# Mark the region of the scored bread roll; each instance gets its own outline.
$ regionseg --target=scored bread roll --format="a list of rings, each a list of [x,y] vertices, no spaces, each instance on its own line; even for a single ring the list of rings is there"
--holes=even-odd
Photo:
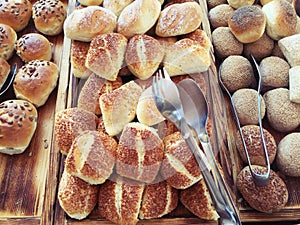
[[[34,23],[36,29],[40,32],[46,35],[57,35],[62,32],[63,28],[63,24],[65,19],[67,15],[67,11],[65,6],[63,2],[59,0],[40,0],[36,2],[35,2],[32,7],[32,16]]]
[[[85,218],[89,215],[96,205],[97,203],[99,186],[90,184],[76,177],[69,174],[65,170],[62,175],[58,188],[58,198],[60,205],[65,212],[72,218],[80,220]]]
[[[156,35],[163,37],[177,36],[189,33],[197,29],[200,25],[202,21],[203,14],[200,5],[196,2],[186,2],[179,4],[173,4],[165,8],[160,14],[156,27],[155,31]]]
[[[108,0],[103,0],[103,7],[110,10],[117,16],[119,16],[125,7],[127,6],[135,0],[124,0],[120,1]]]
[[[78,0],[78,1],[81,5],[90,6],[94,6],[92,5],[96,6],[101,5],[103,2],[103,0]]]
[[[10,26],[17,32],[18,32],[24,29],[28,24],[31,18],[32,12],[32,5],[30,1],[28,0],[14,0],[4,1],[2,0],[0,6],[0,23],[2,23]]]
[[[127,45],[127,40],[122,34],[116,33],[109,33],[107,34],[102,34],[97,36],[92,39],[88,52],[86,59],[85,66],[93,72],[99,76],[108,80],[112,81],[116,80],[119,72],[123,64],[124,57]]]
[[[111,11],[100,6],[86,6],[88,7],[81,8],[73,11],[65,20],[63,29],[64,29],[65,36],[71,39],[80,41],[89,42],[96,36],[100,34],[109,33],[114,31],[116,27],[116,23],[117,17]]]
[[[119,17],[117,23],[117,32],[122,34],[128,38],[132,37],[136,34],[144,34],[153,27],[157,20],[159,16],[161,8],[161,3],[157,0],[136,0],[124,8]]]
[[[0,39],[0,57],[6,60],[8,60],[12,57],[14,50],[15,44],[17,40],[17,35],[14,29],[8,25],[4,24],[0,24],[0,34],[1,32]]]
[[[27,63],[22,67],[18,71],[14,80],[13,86],[16,97],[18,98],[27,100],[34,104],[37,107],[44,105],[50,95],[56,86],[59,74],[59,70],[58,66],[54,63],[49,61],[41,60],[34,60]]]
[[[10,66],[8,62],[4,59],[0,57],[0,89],[1,89],[5,82],[10,72]]]
[[[36,108],[30,102],[23,100],[8,100],[1,103],[0,106],[0,152],[11,155],[23,153],[29,145],[32,138],[35,132],[37,124],[37,120],[38,114]]]

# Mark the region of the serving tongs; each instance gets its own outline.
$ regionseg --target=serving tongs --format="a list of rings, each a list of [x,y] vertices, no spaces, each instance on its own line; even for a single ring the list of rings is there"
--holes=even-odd
[[[265,173],[261,174],[257,173],[253,170],[250,158],[248,151],[243,134],[241,127],[241,126],[237,113],[231,94],[223,82],[221,76],[221,72],[222,64],[221,64],[219,69],[218,76],[219,83],[221,87],[226,93],[229,97],[230,99],[231,107],[233,114],[242,142],[247,161],[254,183],[258,186],[265,186],[269,184],[270,176],[270,164],[266,146],[263,130],[261,115],[261,94],[260,96],[261,90],[261,75],[259,67],[255,59],[251,53],[250,58],[251,59],[254,69],[254,73],[258,82],[257,92],[258,106],[258,119],[260,130],[260,134],[265,161],[266,167],[267,169]]]

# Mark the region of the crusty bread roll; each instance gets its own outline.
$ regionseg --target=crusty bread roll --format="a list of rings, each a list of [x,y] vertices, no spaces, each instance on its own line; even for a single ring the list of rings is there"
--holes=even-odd
[[[159,16],[161,8],[161,3],[157,0],[136,0],[124,8],[119,17],[117,23],[117,32],[122,34],[128,38],[132,37],[136,34],[143,34],[147,32],[150,28],[154,26]]]
[[[211,197],[204,180],[202,178],[201,180],[192,186],[184,190],[181,190],[180,193],[179,197],[182,204],[190,211],[199,218],[207,220],[216,220],[220,217],[219,216],[215,210],[212,201]]]
[[[136,109],[140,95],[142,94],[142,88],[137,84],[133,81],[131,81],[108,93],[102,94],[99,99],[100,105],[101,110],[106,132],[111,136],[114,136],[120,133],[126,125],[134,119],[136,115]]]
[[[140,35],[136,35],[131,38],[128,43],[127,49],[125,55],[125,60],[126,64],[131,72],[138,78],[143,80],[147,79],[153,75],[153,74],[158,68],[163,59],[164,55],[164,50],[158,41],[152,37],[144,34]]]
[[[82,8],[73,11],[65,20],[63,29],[64,29],[65,36],[71,39],[81,41],[89,42],[96,36],[100,34],[109,33],[114,31],[116,27],[116,22],[117,18],[115,14],[109,10],[99,6],[90,6]]]
[[[30,1],[28,0],[10,0],[8,1],[1,1],[0,10],[0,23],[2,23],[10,26],[17,32],[18,32],[24,29],[28,24],[31,18],[32,12],[32,5]]]
[[[0,57],[6,60],[8,60],[12,57],[14,50],[15,44],[17,40],[17,35],[14,29],[8,25],[4,24],[0,24],[0,34],[1,32],[0,41]]]
[[[197,2],[186,2],[179,4],[173,4],[165,8],[160,14],[156,27],[155,33],[159,36],[163,37],[176,36],[189,33],[197,29],[200,25],[202,21],[203,14],[200,6]]]
[[[101,184],[105,182],[109,177],[112,174],[115,163],[115,153],[117,148],[117,144],[116,140],[103,132],[87,130],[83,132],[75,138],[65,161],[65,168],[68,173],[81,179],[91,184]]]
[[[117,78],[116,81],[109,81],[102,78],[92,73],[88,78],[84,84],[79,94],[77,105],[77,107],[91,112],[97,115],[101,115],[101,111],[99,101],[100,96],[105,93],[109,92],[122,86],[122,81],[120,77]]]
[[[108,80],[113,81],[117,78],[119,71],[122,67],[125,53],[127,45],[127,40],[122,34],[116,33],[111,33],[107,34],[102,34],[97,36],[92,39],[88,52],[86,59],[85,66],[99,76]]]
[[[251,6],[244,6],[234,11],[228,21],[228,25],[230,29],[233,34],[240,42],[245,43],[249,43],[257,41],[260,37],[264,34],[266,25],[266,17],[264,13],[259,7],[254,5],[249,5]]]
[[[85,218],[89,215],[96,205],[97,203],[99,186],[90,184],[76,177],[69,174],[65,170],[62,175],[61,179],[59,183],[58,192],[58,198],[60,205],[65,212],[72,218],[80,220]]]
[[[192,152],[186,143],[182,136],[180,132],[176,132],[164,138],[165,154],[163,162],[161,166],[161,170],[160,172],[163,178],[173,187],[177,189],[185,189],[191,186],[197,182],[202,178],[202,175],[195,158]]]
[[[288,190],[283,180],[272,170],[270,172],[270,181],[268,185],[264,186],[256,186],[253,179],[252,175],[248,166],[247,166],[238,174],[237,179],[237,188],[241,193],[243,197],[252,208],[262,212],[270,213],[278,211],[283,208],[286,204],[288,200]],[[266,172],[266,168],[261,166],[253,165],[252,168],[255,172],[261,174]]]
[[[168,0],[166,4],[164,5],[164,9],[165,8],[171,5],[175,4],[179,4],[187,2],[194,2],[194,0]]]
[[[249,6],[254,4],[255,0],[227,0],[228,4],[235,9],[237,9],[243,6]]]
[[[124,0],[120,1],[110,0],[103,0],[103,7],[110,10],[117,16],[119,16],[125,7],[127,6],[135,0]]]
[[[17,41],[15,45],[15,49],[17,54],[24,62],[28,62],[34,60],[45,60],[50,61],[52,57],[52,49],[51,44],[48,39],[44,36],[38,33],[27,33],[20,37]]]
[[[27,101],[23,100],[7,100],[0,104],[0,140],[0,152],[12,155],[17,154],[24,152],[29,145],[32,138],[36,130],[38,113],[34,105]]]
[[[300,70],[300,66],[294,66],[296,67],[292,67],[289,71],[289,97],[290,101],[296,103],[300,103]]]
[[[54,128],[56,140],[55,141],[59,149],[63,154],[67,155],[74,139],[85,130],[96,130],[98,119],[94,114],[88,111],[82,109],[76,108],[70,108],[59,111],[56,115],[55,118],[55,123]]]
[[[46,35],[57,35],[61,33],[63,29],[63,27],[64,21],[67,15],[67,11],[65,6],[63,2],[59,0],[40,0],[36,2],[35,2],[32,7],[32,16],[34,23],[36,29],[40,32]]]
[[[107,180],[104,184],[100,185],[99,195],[98,202],[98,211],[100,215],[106,219],[111,221],[117,224],[131,225],[135,225],[139,221],[138,216],[142,199],[142,195],[144,190],[144,184],[139,182],[118,176],[114,176]]]
[[[213,29],[217,28],[218,27],[227,27],[228,25],[228,21],[231,15],[234,11],[234,8],[227,4],[221,4],[209,10],[208,15],[209,21]]]
[[[266,16],[266,31],[269,36],[273,39],[276,40],[295,34],[296,30],[297,20],[297,15],[294,8],[293,8],[292,4],[287,1],[283,0],[274,0],[262,6],[262,10]]]
[[[212,46],[212,44],[209,37],[208,37],[206,32],[204,30],[200,29],[196,29],[196,30],[183,36],[183,37],[188,38],[195,41],[199,43],[200,45],[201,46],[209,51]]]
[[[14,80],[13,86],[16,97],[18,98],[27,100],[34,104],[37,107],[44,105],[50,95],[56,86],[59,74],[59,70],[58,66],[54,63],[49,61],[41,60],[34,60],[27,63],[22,67],[18,71]]]
[[[10,66],[8,62],[4,59],[1,56],[0,59],[0,89],[1,89],[5,82],[10,72]]]
[[[92,5],[97,6],[98,6],[102,4],[103,2],[103,0],[78,0],[78,2],[82,5],[89,6],[94,6]]]
[[[300,34],[297,34],[283,38],[278,41],[278,45],[281,51],[291,67],[300,66],[300,58],[299,54],[300,50]]]
[[[140,123],[135,122],[133,123],[128,123],[124,128],[121,134],[119,141],[118,148],[116,152],[116,171],[119,175],[135,180],[142,182],[149,183],[153,182],[156,177],[157,177],[164,154],[164,150],[163,143],[154,129]]]

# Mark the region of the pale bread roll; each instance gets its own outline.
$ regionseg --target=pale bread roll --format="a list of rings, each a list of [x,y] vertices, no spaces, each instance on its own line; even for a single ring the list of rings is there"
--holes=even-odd
[[[300,66],[300,34],[297,34],[283,38],[278,41],[278,45],[284,56],[290,65],[291,67]]]
[[[78,1],[81,5],[90,6],[98,6],[102,4],[103,2],[103,0],[78,0]]]
[[[198,29],[202,21],[203,14],[200,5],[196,2],[185,2],[180,4],[173,4],[165,8],[160,14],[156,27],[155,33],[159,36],[163,37],[176,36],[186,34]]]
[[[0,57],[0,89],[1,89],[5,82],[8,77],[9,74],[11,69],[10,70],[10,66],[9,64],[4,58]]]
[[[89,6],[87,7],[81,8],[73,11],[66,19],[64,23],[64,30],[65,36],[71,39],[81,41],[89,42],[96,36],[100,34],[109,33],[115,31],[117,18],[115,14],[109,10],[104,8],[100,6]]]
[[[254,4],[255,0],[227,0],[228,4],[235,9],[237,9],[243,6],[249,6]]]
[[[300,70],[300,66],[294,66],[296,67],[292,67],[289,71],[289,97],[291,102],[300,103]]]
[[[17,34],[13,28],[8,25],[4,24],[0,24],[0,34],[1,32],[0,41],[0,57],[6,60],[9,60],[12,56],[14,52],[15,42],[16,44],[17,38]]]
[[[161,9],[161,3],[157,0],[135,0],[130,4],[126,7],[124,9],[121,13],[118,19],[117,24],[117,32],[122,34],[128,38],[132,37],[136,34],[143,34],[147,32],[150,28],[154,26],[159,16]]]
[[[116,33],[109,33],[107,34],[102,34],[97,36],[92,39],[88,52],[86,59],[85,66],[100,77],[112,81],[116,80],[119,72],[123,64],[124,57],[127,45],[127,40],[122,34]]]
[[[117,16],[119,16],[125,7],[127,6],[135,0],[124,0],[120,1],[112,0],[103,0],[103,7],[110,10]]]

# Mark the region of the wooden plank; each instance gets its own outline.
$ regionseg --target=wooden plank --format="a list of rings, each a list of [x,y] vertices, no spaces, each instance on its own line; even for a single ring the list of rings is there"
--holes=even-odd
[[[17,219],[13,219],[7,218],[9,219],[0,219],[0,225],[21,225],[19,224],[26,225],[39,225],[40,223],[40,218],[25,218]]]

